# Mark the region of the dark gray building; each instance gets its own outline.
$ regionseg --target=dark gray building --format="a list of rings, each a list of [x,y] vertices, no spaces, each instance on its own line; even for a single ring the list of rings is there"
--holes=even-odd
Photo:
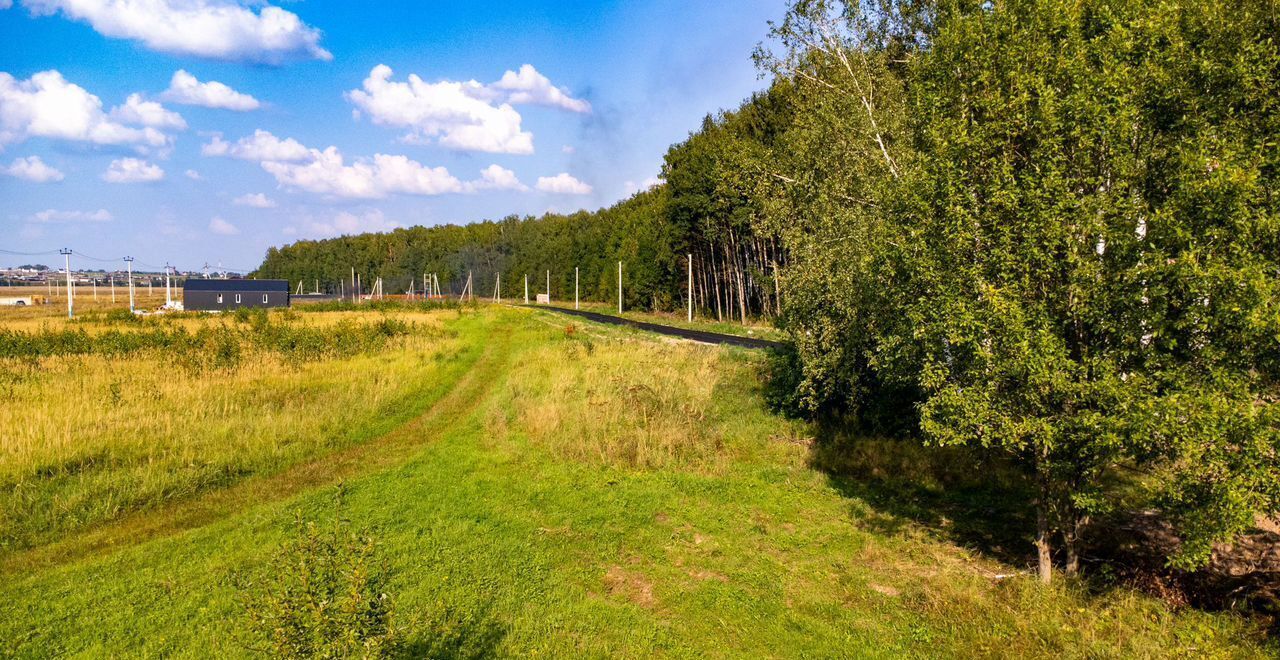
[[[183,305],[185,310],[196,311],[215,311],[232,310],[243,307],[254,308],[286,307],[290,306],[290,294],[288,282],[283,280],[223,279],[188,279],[183,285]]]

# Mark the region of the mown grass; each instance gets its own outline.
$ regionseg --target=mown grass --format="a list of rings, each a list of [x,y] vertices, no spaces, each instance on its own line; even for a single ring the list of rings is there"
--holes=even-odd
[[[1174,656],[1253,657],[1275,652],[1255,623],[1233,615],[1177,610],[1122,587],[1097,591],[1072,583],[1040,587],[1021,563],[953,536],[938,501],[947,501],[961,482],[946,475],[972,466],[922,465],[924,457],[887,442],[815,444],[810,428],[768,414],[761,398],[760,354],[648,339],[633,332],[577,323],[548,313],[490,308],[477,313],[434,312],[467,343],[485,346],[469,370],[421,373],[451,389],[420,423],[398,424],[387,434],[402,440],[376,449],[384,463],[366,472],[352,472],[345,486],[345,514],[373,532],[386,565],[395,624],[406,636],[405,656],[700,657],[1157,657]],[[182,533],[142,536],[101,552],[0,576],[0,638],[14,655],[117,655],[251,656],[239,643],[246,622],[232,576],[264,570],[289,538],[297,510],[312,521],[330,518],[335,485],[324,485],[277,497],[247,497],[225,515]],[[293,388],[324,362],[283,374],[274,387]],[[345,421],[359,427],[375,415],[367,409]],[[357,359],[396,360],[396,351]]]

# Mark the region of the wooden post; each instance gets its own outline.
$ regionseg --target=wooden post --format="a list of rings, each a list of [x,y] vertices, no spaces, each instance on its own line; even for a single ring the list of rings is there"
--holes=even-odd
[[[528,276],[529,275],[525,274],[524,279],[524,304],[527,305],[529,304],[528,289]]]
[[[622,261],[618,261],[618,313],[622,315],[623,307],[622,271]]]
[[[549,305],[551,298],[550,295],[550,284],[549,269],[546,272],[546,281],[547,301]]]

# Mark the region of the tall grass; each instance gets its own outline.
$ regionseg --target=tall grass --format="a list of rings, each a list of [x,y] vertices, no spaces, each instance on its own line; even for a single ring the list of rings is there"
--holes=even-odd
[[[742,397],[726,395],[726,389],[741,387],[743,379],[753,379],[753,362],[729,359],[721,349],[692,343],[634,340],[617,331],[594,339],[575,324],[548,333],[547,340],[530,347],[508,376],[504,389],[489,409],[485,424],[496,432],[518,431],[565,458],[630,469],[650,469],[674,466],[697,470],[714,470],[742,456],[741,452],[760,437],[743,429],[761,421],[758,412],[744,409]],[[776,420],[785,433],[794,433],[797,425]]]
[[[424,404],[418,399],[433,377],[442,377],[467,343],[435,316],[324,318],[307,325],[262,315],[242,324],[214,318],[190,318],[175,327],[146,323],[128,328],[112,327],[93,334],[78,327],[55,327],[33,332],[0,329],[0,391],[7,400],[0,414],[0,550],[19,550],[121,515],[278,470],[297,461],[357,441],[369,422]]]

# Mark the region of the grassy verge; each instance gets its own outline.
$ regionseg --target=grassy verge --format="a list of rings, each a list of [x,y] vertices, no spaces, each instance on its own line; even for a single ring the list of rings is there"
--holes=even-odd
[[[521,310],[487,309],[458,323],[459,341],[483,344],[486,355],[426,414],[360,446],[371,448],[348,468],[279,473],[277,497],[243,496],[184,533],[122,541],[112,550],[7,573],[0,587],[0,637],[13,654],[249,656],[240,641],[245,623],[231,575],[261,569],[286,538],[296,512],[316,521],[331,517],[334,485],[314,472],[346,478],[346,516],[372,529],[390,571],[387,585],[408,656],[832,657],[1195,656],[1250,657],[1274,653],[1255,623],[1232,615],[1170,610],[1159,602],[1121,588],[1093,592],[1070,582],[1044,589],[1019,565],[947,532],[952,522],[919,514],[952,488],[945,478],[906,487],[922,458],[907,451],[893,461],[894,443],[873,443],[827,456],[832,446],[814,444],[808,428],[768,415],[761,402],[757,353],[645,339],[632,332],[593,327],[590,334]]]
[[[685,328],[775,341],[786,341],[786,334],[766,322],[753,320],[746,324],[730,320],[717,322],[714,318],[696,317],[690,323],[685,313],[635,311],[626,310],[620,315],[624,318],[681,328]],[[583,302],[579,305],[582,310],[611,315],[618,315],[616,305]],[[572,308],[571,300],[568,304],[556,302],[557,306]]]

